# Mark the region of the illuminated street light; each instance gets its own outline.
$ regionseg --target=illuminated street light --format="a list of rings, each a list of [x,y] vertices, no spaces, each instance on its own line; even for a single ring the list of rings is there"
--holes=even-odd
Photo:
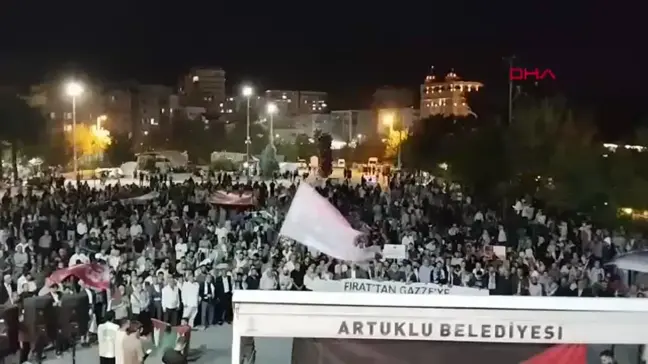
[[[275,103],[271,102],[267,104],[267,110],[268,114],[272,115],[276,113],[277,113],[278,109],[277,105]]]
[[[390,126],[388,127],[393,128],[394,124],[394,114],[392,113],[387,113],[382,116],[382,123],[386,126]]]
[[[76,99],[84,93],[84,89],[81,83],[75,81],[71,81],[66,84],[65,89],[65,93],[72,98],[72,129],[73,151],[73,166],[75,178],[78,174],[78,161],[77,154],[76,131]]]
[[[248,98],[253,95],[254,91],[252,87],[250,86],[244,86],[242,89],[242,94],[243,96]]]
[[[246,138],[245,142],[246,146],[246,161],[249,165],[250,157],[250,148],[251,144],[250,131],[250,99],[254,92],[253,88],[248,85],[242,87],[242,95],[247,98],[246,121]],[[249,178],[249,169],[246,168],[246,174]]]
[[[66,84],[66,86],[65,91],[67,95],[73,98],[79,97],[84,91],[83,87],[80,83],[75,81],[71,81]]]

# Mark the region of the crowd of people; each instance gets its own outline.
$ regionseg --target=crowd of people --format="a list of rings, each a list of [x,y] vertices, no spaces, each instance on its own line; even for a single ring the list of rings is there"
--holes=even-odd
[[[296,188],[295,181],[242,183],[235,177],[221,173],[200,181],[164,179],[148,185],[142,178],[137,185],[108,185],[97,188],[82,182],[52,185],[44,191],[22,190],[15,194],[6,193],[1,199],[0,224],[0,268],[5,276],[0,295],[1,303],[18,304],[27,297],[38,294],[50,274],[57,269],[95,261],[104,262],[110,267],[110,293],[96,291],[91,298],[94,326],[109,321],[137,320],[150,333],[152,317],[177,326],[183,318],[192,327],[203,328],[231,323],[233,317],[231,301],[233,291],[239,289],[284,290],[310,290],[309,281],[351,278],[474,287],[488,290],[496,295],[644,297],[644,287],[630,284],[624,274],[604,264],[618,254],[643,247],[641,238],[628,236],[623,230],[591,226],[589,222],[549,216],[528,198],[519,200],[505,217],[465,193],[458,186],[435,180],[425,182],[418,176],[399,175],[382,184],[341,181],[321,183],[317,188],[356,228],[365,232],[365,245],[401,244],[406,246],[407,258],[398,260],[380,258],[361,266],[333,259],[277,235]],[[256,197],[256,206],[224,206],[209,203],[209,195],[216,190],[226,190],[235,194],[250,190]],[[70,279],[61,284],[61,292],[78,292],[83,289],[77,280]],[[131,199],[154,191],[158,192],[150,199]]]

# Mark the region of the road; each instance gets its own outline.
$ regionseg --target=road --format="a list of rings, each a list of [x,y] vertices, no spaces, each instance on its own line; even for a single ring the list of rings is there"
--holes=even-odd
[[[192,332],[191,345],[192,348],[198,348],[202,346],[204,348],[203,353],[198,360],[193,363],[200,364],[231,364],[231,353],[232,331],[231,326],[227,325],[210,328],[204,331],[200,330]],[[292,339],[280,338],[256,338],[257,359],[257,363],[270,364],[290,364],[291,360],[292,343]],[[97,345],[89,348],[82,348],[77,351],[76,363],[80,364],[93,364],[98,362],[98,358]],[[72,356],[70,352],[66,352],[61,358],[56,358],[52,352],[48,352],[48,358],[43,362],[47,364],[70,364],[72,361]],[[146,364],[156,364],[161,363],[160,357],[151,357],[146,360]]]

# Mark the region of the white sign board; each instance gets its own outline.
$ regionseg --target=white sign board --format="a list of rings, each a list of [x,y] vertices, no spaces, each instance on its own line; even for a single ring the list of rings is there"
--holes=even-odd
[[[284,305],[268,305],[266,311],[256,307],[248,315],[243,307],[239,310],[240,320],[236,323],[244,336],[293,337],[352,339],[430,340],[437,341],[560,344],[576,343],[607,344],[611,342],[627,344],[642,344],[644,328],[648,321],[645,314],[618,312],[584,312],[505,310],[469,310],[470,314],[466,316],[467,310],[411,308],[356,307],[334,306],[302,306],[298,309]],[[602,315],[615,320],[601,322],[595,318]]]
[[[407,246],[400,244],[385,244],[383,248],[382,253],[383,258],[388,259],[395,259],[402,260],[407,259]]]
[[[389,294],[404,294],[427,295],[453,295],[482,296],[489,295],[489,291],[487,290],[468,287],[441,285],[430,283],[414,283],[392,282],[387,281],[383,282],[366,279],[323,280],[318,279],[311,282],[306,283],[306,287],[312,291],[335,292],[359,292]]]

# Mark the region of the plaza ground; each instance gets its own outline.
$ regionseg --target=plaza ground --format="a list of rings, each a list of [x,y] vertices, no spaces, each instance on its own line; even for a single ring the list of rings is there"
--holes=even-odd
[[[202,355],[193,363],[200,364],[231,364],[232,327],[228,325],[209,328],[208,330],[197,330],[192,332],[191,341],[191,348],[196,349],[201,348]],[[257,363],[270,364],[291,364],[292,339],[288,338],[257,338],[255,342],[257,351]],[[89,348],[79,348],[77,352],[76,362],[82,364],[98,363],[98,349],[96,345]],[[52,352],[48,353],[48,357],[44,362],[48,364],[68,364],[72,362],[72,354],[68,351],[60,358],[56,358]],[[151,357],[146,359],[146,364],[157,364],[161,363],[161,357]]]

